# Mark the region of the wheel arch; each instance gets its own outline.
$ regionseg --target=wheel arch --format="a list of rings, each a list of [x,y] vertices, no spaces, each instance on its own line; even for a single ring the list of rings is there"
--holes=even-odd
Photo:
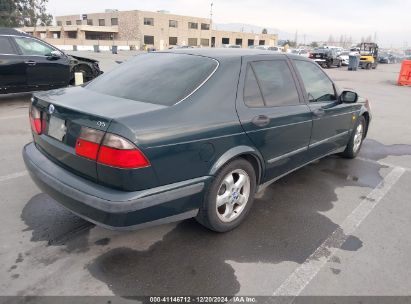
[[[360,116],[363,116],[366,122],[366,126],[365,126],[366,128],[364,136],[364,138],[367,136],[370,122],[370,113],[366,110],[365,109],[361,111]]]
[[[220,156],[210,169],[209,175],[214,176],[224,165],[233,160],[238,158],[242,158],[250,162],[254,169],[256,174],[257,180],[257,185],[259,185],[262,179],[263,174],[264,170],[263,163],[264,165],[263,159],[261,155],[258,150],[253,147],[249,146],[238,146],[230,149]]]

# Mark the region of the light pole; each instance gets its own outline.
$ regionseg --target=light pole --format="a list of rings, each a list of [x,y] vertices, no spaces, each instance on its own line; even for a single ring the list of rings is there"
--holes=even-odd
[[[213,2],[211,2],[210,7],[210,47],[213,47],[212,42],[212,26],[213,10]]]

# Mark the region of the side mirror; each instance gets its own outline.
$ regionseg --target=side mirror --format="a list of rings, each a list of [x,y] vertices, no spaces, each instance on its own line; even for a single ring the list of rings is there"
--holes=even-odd
[[[353,103],[357,102],[358,98],[358,94],[352,91],[343,91],[341,95],[340,96],[340,101],[343,103]]]
[[[53,51],[47,56],[48,58],[48,59],[52,60],[56,60],[61,58],[62,56],[62,54],[58,51]]]

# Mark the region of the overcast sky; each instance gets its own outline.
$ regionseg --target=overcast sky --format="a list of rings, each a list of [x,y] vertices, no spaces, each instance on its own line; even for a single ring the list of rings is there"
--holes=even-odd
[[[146,10],[150,11],[165,10],[178,14],[210,18],[210,3],[213,2],[213,23],[242,23],[278,29],[281,37],[282,31],[294,34],[297,30],[301,38],[305,33],[307,40],[318,39],[327,40],[331,34],[337,41],[342,34],[359,41],[362,37],[373,36],[376,32],[378,44],[388,47],[391,46],[402,47],[406,44],[411,48],[411,29],[410,22],[411,0],[346,0],[340,1],[332,0],[328,1],[320,0],[271,1],[267,0],[149,0],[142,1],[138,0],[71,0],[67,1],[57,0],[49,0],[48,10],[54,15],[78,14],[96,12],[102,12],[106,9],[133,10]]]

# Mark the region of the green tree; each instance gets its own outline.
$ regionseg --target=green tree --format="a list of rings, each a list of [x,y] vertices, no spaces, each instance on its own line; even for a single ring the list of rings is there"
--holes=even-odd
[[[297,45],[295,41],[286,40],[282,43],[281,47],[282,46],[288,45],[290,47],[295,48]]]
[[[0,26],[5,27],[33,26],[40,25],[51,25],[53,20],[52,15],[47,13],[46,6],[48,0],[0,0]]]
[[[52,21],[52,15],[48,14],[46,10],[46,5],[49,0],[19,0],[22,10],[21,9],[22,15],[23,25],[26,26],[47,25],[51,25]]]
[[[18,1],[14,0],[0,0],[0,27],[16,27],[20,25],[20,12],[18,4]]]
[[[262,31],[262,34],[268,34],[268,31],[265,27]]]
[[[318,43],[316,41],[312,41],[314,42],[311,42],[310,47],[314,48],[318,47]]]

